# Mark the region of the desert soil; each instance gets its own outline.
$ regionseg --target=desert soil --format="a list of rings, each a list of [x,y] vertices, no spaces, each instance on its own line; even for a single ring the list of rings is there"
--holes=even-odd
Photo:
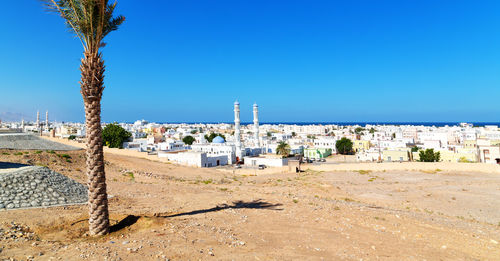
[[[71,260],[348,260],[500,260],[500,173],[433,171],[418,172],[400,171],[352,171],[287,173],[244,175],[210,169],[191,168],[139,158],[106,153],[105,157],[112,231],[109,235],[95,238],[87,235],[87,205],[0,211],[0,259]],[[83,151],[58,152],[54,153],[29,151],[20,155],[12,150],[0,150],[1,161],[47,166],[82,183],[86,181]],[[71,159],[67,160],[57,154],[69,154]]]

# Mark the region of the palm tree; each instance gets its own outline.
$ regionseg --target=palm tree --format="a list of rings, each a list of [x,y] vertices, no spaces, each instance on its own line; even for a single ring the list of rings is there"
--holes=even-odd
[[[290,146],[285,142],[283,141],[279,143],[276,150],[276,153],[280,155],[285,156],[285,157],[289,155],[290,151]]]
[[[43,0],[48,9],[56,12],[64,19],[67,26],[81,41],[84,51],[80,66],[81,74],[80,86],[85,108],[86,132],[86,159],[89,193],[89,230],[91,235],[101,235],[109,233],[109,219],[107,193],[105,176],[101,120],[101,99],[104,87],[104,74],[105,68],[100,49],[106,44],[102,41],[106,35],[115,30],[124,22],[125,18],[121,16],[112,17],[117,2],[108,5],[108,0]]]

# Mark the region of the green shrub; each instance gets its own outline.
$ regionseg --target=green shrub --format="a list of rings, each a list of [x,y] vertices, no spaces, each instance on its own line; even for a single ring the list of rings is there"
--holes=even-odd
[[[419,153],[419,161],[422,162],[439,162],[440,160],[440,152],[434,152],[434,149],[426,149],[425,151],[423,150],[422,149]]]
[[[71,156],[67,154],[59,154],[58,156],[62,158],[69,159],[71,159]]]

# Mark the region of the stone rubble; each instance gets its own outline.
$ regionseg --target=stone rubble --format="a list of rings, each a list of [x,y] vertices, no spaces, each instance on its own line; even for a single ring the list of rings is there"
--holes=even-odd
[[[86,203],[88,199],[87,187],[61,174],[55,172],[45,167],[37,166],[29,166],[5,173],[0,173],[0,210],[22,208],[44,207]]]

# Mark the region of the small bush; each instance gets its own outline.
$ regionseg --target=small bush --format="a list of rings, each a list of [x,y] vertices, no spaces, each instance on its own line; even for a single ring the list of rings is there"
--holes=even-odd
[[[126,172],[126,173],[122,175],[124,176],[128,176],[132,182],[133,180],[134,182],[135,178],[134,173],[132,172]]]
[[[1,154],[6,155],[10,155],[10,153],[4,152]]]
[[[23,153],[21,152],[17,152],[13,154],[17,156],[23,155]]]
[[[69,159],[71,159],[71,156],[67,154],[59,154],[58,156],[62,158]]]
[[[212,179],[207,179],[209,180],[202,180],[201,182],[205,184],[211,184],[213,182]]]
[[[41,152],[43,151],[39,150],[34,153],[38,154],[43,153]]]
[[[51,154],[55,154],[55,151],[53,150],[47,150],[46,152]]]

